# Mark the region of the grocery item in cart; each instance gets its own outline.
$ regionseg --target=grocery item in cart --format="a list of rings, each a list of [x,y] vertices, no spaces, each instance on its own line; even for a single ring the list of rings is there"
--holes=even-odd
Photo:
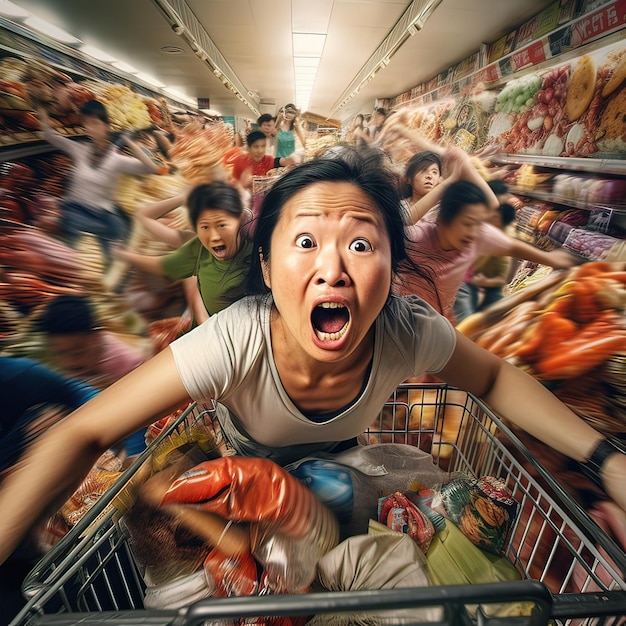
[[[430,583],[426,559],[419,547],[406,535],[398,533],[353,536],[345,540],[323,557],[318,564],[318,579],[323,588],[330,591],[378,590],[406,587],[427,587]],[[307,624],[347,624],[410,623],[440,620],[442,611],[438,608],[396,609],[369,615],[354,612],[349,615],[323,615],[313,619]]]
[[[339,537],[338,523],[333,513],[318,500],[313,493],[277,464],[267,459],[231,456],[200,463],[173,482],[162,498],[161,505],[188,504],[232,522],[249,524],[251,546],[254,555],[264,567],[269,566],[273,575],[269,582],[274,592],[300,592],[305,590],[314,579],[317,560],[337,544]]]
[[[448,518],[460,527],[460,529],[476,546],[500,555],[507,543],[509,533],[517,512],[517,503],[503,481],[495,477],[485,476],[478,479],[460,476],[441,486],[433,501],[433,506],[437,508],[435,503],[439,500]]]
[[[414,540],[423,553],[427,552],[435,532],[433,524],[429,518],[403,493],[397,492],[380,499],[378,516],[380,522],[392,529],[406,534]]]
[[[398,443],[385,443],[353,447],[341,453],[332,453],[331,457],[307,458],[289,465],[285,468],[316,495],[338,518],[341,539],[367,532],[370,520],[377,517],[380,495],[406,490],[416,485],[427,486],[438,484],[445,478],[445,474],[434,464],[432,456],[414,446]]]

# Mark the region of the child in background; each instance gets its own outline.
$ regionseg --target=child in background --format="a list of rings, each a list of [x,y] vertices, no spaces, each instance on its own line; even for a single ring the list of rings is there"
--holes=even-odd
[[[277,132],[276,127],[276,118],[268,113],[263,113],[257,120],[258,129],[266,135],[266,154],[274,157],[276,149],[276,136]]]
[[[80,113],[85,134],[92,140],[87,143],[74,141],[62,135],[51,127],[51,121],[46,110],[39,103],[35,103],[37,115],[42,127],[45,139],[52,145],[67,154],[73,161],[70,183],[63,202],[59,228],[61,235],[73,246],[81,233],[87,232],[97,236],[105,256],[109,260],[111,242],[123,241],[127,238],[130,223],[126,215],[115,204],[113,198],[117,179],[120,174],[141,175],[159,173],[159,166],[125,133],[120,137],[134,156],[121,155],[111,140],[111,126],[105,106],[100,101],[90,100],[81,106]]]
[[[289,167],[295,165],[295,159],[292,157],[272,157],[266,154],[267,139],[265,135],[262,131],[252,131],[247,136],[246,141],[248,148],[248,152],[237,157],[233,163],[232,176],[244,190],[251,191],[252,187],[252,179],[256,176],[266,176],[270,170],[279,167]]]
[[[474,267],[469,268],[457,293],[454,308],[454,314],[457,324],[476,311],[481,310],[502,297],[502,288],[511,281],[520,262],[518,258],[491,257],[485,272],[485,268],[480,272],[482,276],[477,275],[472,279],[475,271]],[[520,200],[511,194],[507,183],[499,179],[494,179],[487,183],[499,203],[498,209],[492,212],[489,222],[509,235],[513,237],[510,227],[516,216],[516,211],[521,205]],[[486,299],[479,305],[479,296],[482,287],[489,290]],[[482,265],[485,259],[476,261]]]
[[[481,257],[476,262],[473,268],[473,273],[470,284],[477,311],[481,310],[503,297],[503,287],[507,284],[512,261],[511,257]],[[515,221],[515,208],[509,204],[502,204],[490,223],[506,232],[506,228]]]

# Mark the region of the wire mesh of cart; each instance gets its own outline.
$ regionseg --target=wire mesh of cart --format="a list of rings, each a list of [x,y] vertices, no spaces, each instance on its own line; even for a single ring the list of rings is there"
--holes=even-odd
[[[207,599],[180,610],[144,610],[143,603],[145,586],[125,536],[115,522],[115,498],[151,454],[149,447],[88,513],[32,570],[22,585],[27,604],[9,626],[89,624],[136,624],[173,625],[281,623],[256,619],[260,616],[303,616],[365,612],[416,607],[440,607],[441,624],[556,624],[617,626],[626,622],[626,554],[552,478],[512,431],[483,403],[468,393],[437,384],[406,384],[399,386],[360,443],[389,442],[415,445],[432,454],[434,462],[448,472],[463,472],[477,477],[487,475],[501,477],[513,494],[521,510],[510,533],[505,553],[522,575],[521,581],[468,585],[362,591],[314,592],[298,595],[277,595]],[[531,601],[535,607],[528,617],[490,618],[478,605],[496,602]],[[212,408],[192,403],[151,447],[172,431],[201,419],[215,419]]]

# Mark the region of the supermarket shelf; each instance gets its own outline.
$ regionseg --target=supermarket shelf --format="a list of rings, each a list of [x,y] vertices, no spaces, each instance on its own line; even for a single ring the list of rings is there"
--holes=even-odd
[[[567,207],[590,211],[599,208],[608,208],[614,211],[615,213],[626,214],[626,205],[607,205],[594,203],[594,204],[565,197],[551,193],[534,190],[526,190],[515,187],[511,187],[511,192],[518,196],[528,197]]]
[[[557,157],[552,157],[537,155],[506,154],[500,153],[492,157],[493,160],[503,164],[510,164],[521,165],[526,164],[554,169],[626,176],[626,160],[623,155],[612,155],[612,159],[606,158]]]
[[[0,163],[57,151],[57,149],[43,139],[41,131],[22,132],[14,134],[14,141],[10,143],[2,143],[3,136],[0,136]],[[78,140],[85,139],[85,135],[76,133],[73,129],[62,129],[56,129],[71,139]]]

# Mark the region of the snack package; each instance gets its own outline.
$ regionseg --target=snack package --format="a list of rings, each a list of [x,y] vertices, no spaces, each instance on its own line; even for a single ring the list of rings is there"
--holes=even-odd
[[[204,562],[204,570],[208,579],[212,581],[214,588],[212,596],[217,597],[248,596],[256,594],[259,589],[257,563],[249,552],[234,556],[228,555],[222,552],[218,548],[214,548],[207,556]]]
[[[407,496],[400,492],[379,499],[378,519],[380,523],[385,524],[391,529],[406,534],[414,540],[424,554],[427,552],[435,532],[433,523]]]
[[[469,477],[459,476],[442,486],[433,498],[433,508],[437,508],[436,504],[439,499],[447,515],[474,544],[483,549],[499,555],[505,550],[511,528],[517,514],[518,505],[502,479],[491,476],[484,476],[477,479]]]

